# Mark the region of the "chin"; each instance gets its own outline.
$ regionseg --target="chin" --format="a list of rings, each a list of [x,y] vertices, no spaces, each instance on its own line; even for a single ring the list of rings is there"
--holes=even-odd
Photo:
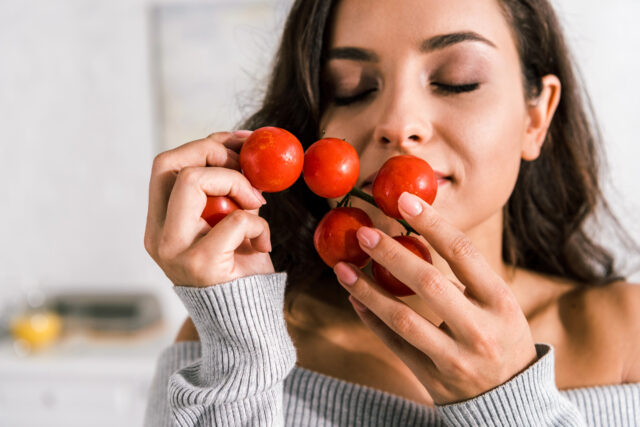
[[[356,197],[351,197],[351,206],[359,208],[366,212],[373,222],[374,226],[390,236],[394,236],[407,233],[404,227],[394,219],[387,216],[379,209],[364,201]]]

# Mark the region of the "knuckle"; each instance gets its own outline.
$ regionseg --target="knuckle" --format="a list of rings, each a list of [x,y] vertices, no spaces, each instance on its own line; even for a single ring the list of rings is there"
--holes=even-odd
[[[382,256],[389,265],[397,265],[398,262],[401,262],[400,257],[400,252],[398,248],[399,244],[398,245],[392,244],[387,244],[382,250]]]
[[[442,373],[448,377],[454,377],[458,376],[462,368],[461,363],[461,358],[456,354],[449,354],[440,361],[439,368]]]
[[[423,215],[424,226],[425,226],[430,229],[435,228],[439,228],[441,223],[441,219],[439,216],[435,215],[427,215],[425,219]]]
[[[465,332],[467,335],[469,340],[474,346],[479,345],[485,339],[483,331],[477,325],[477,324],[471,321],[467,321],[469,322],[465,322]]]
[[[488,335],[482,332],[476,331],[474,337],[472,341],[475,352],[483,357],[483,358],[491,360],[496,360],[499,356],[497,349],[498,347],[495,338]]]
[[[448,365],[448,370],[450,375],[455,377],[462,378],[469,378],[469,370],[463,358],[456,357],[450,359]]]
[[[359,278],[354,285],[354,293],[358,300],[362,301],[365,305],[369,305],[372,300],[373,296],[373,291],[371,287],[366,285],[362,284]]]
[[[233,169],[224,168],[218,167],[220,168],[215,168],[215,173],[218,174],[219,179],[223,179],[229,181],[229,194],[236,196],[243,194],[247,194],[251,197],[255,197],[252,188],[250,181],[240,171]]]
[[[215,132],[208,135],[205,139],[213,142],[219,145],[221,140],[229,138],[231,135],[231,133],[227,131],[224,131],[220,132]]]
[[[522,310],[514,296],[510,290],[500,287],[499,287],[497,291],[497,295],[496,302],[497,307],[500,312],[510,316],[517,314],[520,314]]]
[[[456,258],[467,258],[472,257],[475,253],[475,249],[472,242],[466,235],[460,235],[455,237],[452,243],[450,248],[452,256]]]
[[[232,187],[236,187],[231,190],[237,192],[241,190],[249,192],[252,197],[253,195],[253,187],[251,183],[245,175],[241,172],[237,170],[233,169],[227,169],[227,173],[229,173],[232,181]]]
[[[268,222],[263,218],[259,216],[255,215],[263,229],[266,233],[270,235],[270,228]]]
[[[179,173],[178,178],[180,181],[182,183],[189,186],[197,184],[199,179],[199,170],[197,167],[193,167],[189,166],[182,169]]]
[[[414,328],[414,323],[408,310],[404,309],[400,309],[392,312],[390,320],[391,326],[396,332],[402,335],[411,333]]]
[[[470,347],[474,353],[484,359],[493,360],[498,360],[501,356],[499,349],[498,340],[497,336],[493,333],[491,329],[481,326],[488,324],[485,322],[476,322],[467,322],[465,325],[465,331]]]
[[[170,151],[166,151],[160,153],[156,155],[153,161],[152,166],[153,169],[159,169],[157,168],[163,169],[169,164],[171,155],[170,156]]]
[[[426,294],[433,295],[441,295],[444,291],[444,285],[437,275],[432,274],[426,269],[422,269],[418,274],[419,282],[419,286],[423,289]]]
[[[234,211],[227,215],[226,219],[232,223],[234,227],[241,228],[245,228],[249,221],[248,213],[243,210],[239,209]]]

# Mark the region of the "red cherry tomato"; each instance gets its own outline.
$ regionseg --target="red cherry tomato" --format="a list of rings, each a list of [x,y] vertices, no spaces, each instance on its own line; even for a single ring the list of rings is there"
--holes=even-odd
[[[394,156],[385,162],[376,175],[372,188],[372,193],[378,207],[388,216],[399,219],[403,218],[398,209],[398,200],[401,194],[406,191],[416,195],[431,205],[436,197],[437,189],[437,179],[433,170],[427,162],[420,158],[409,155]]]
[[[407,296],[415,294],[415,292],[397,279],[384,267],[375,261],[372,261],[372,273],[377,283],[384,289],[396,296]],[[407,248],[412,252],[428,262],[432,264],[432,259],[428,249],[418,238],[411,236],[395,236],[393,238]]]
[[[304,157],[303,177],[309,189],[320,197],[329,198],[337,198],[346,195],[355,185],[359,175],[359,159],[355,148],[345,141],[337,138],[326,138],[314,142],[306,151]]]
[[[210,226],[213,227],[228,214],[233,211],[239,209],[239,206],[231,199],[225,196],[208,196],[206,205],[201,215],[203,219],[205,219]]]
[[[239,156],[239,160],[242,171],[252,185],[259,190],[267,192],[277,192],[287,189],[296,182],[303,169],[304,153],[302,145],[294,135],[284,129],[273,127],[264,127],[254,131],[246,140],[242,146]]]
[[[367,214],[362,210],[358,208],[348,207],[340,207],[331,210],[322,218],[317,227],[314,234],[314,245],[318,253],[324,262],[332,268],[339,261],[351,263],[361,268],[365,266],[370,259],[367,253],[361,249],[356,236],[356,232],[360,227],[365,226],[372,227],[373,223]]]

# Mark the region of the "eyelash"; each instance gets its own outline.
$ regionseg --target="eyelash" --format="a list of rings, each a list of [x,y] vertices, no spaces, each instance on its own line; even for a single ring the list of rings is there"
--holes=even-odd
[[[338,106],[343,106],[355,103],[362,100],[366,99],[369,95],[377,90],[377,88],[372,88],[352,96],[342,97],[334,97],[334,103]]]
[[[462,93],[471,92],[479,88],[480,83],[474,83],[459,85],[451,85],[440,83],[432,83],[438,90],[450,94],[458,94]]]
[[[452,95],[471,92],[477,89],[481,85],[478,83],[473,83],[461,85],[451,85],[440,83],[432,83],[438,91],[442,92],[446,95]],[[338,106],[344,106],[356,103],[364,100],[371,94],[377,90],[377,88],[372,88],[352,96],[342,97],[334,97],[333,102]]]

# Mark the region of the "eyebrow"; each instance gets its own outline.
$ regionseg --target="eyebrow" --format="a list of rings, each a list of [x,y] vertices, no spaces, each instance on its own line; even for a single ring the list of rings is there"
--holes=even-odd
[[[420,43],[419,50],[422,53],[428,53],[448,47],[462,42],[471,41],[480,42],[496,48],[496,45],[486,38],[475,32],[468,31],[466,32],[459,32],[435,36],[425,40]],[[379,57],[374,51],[367,49],[352,47],[337,47],[329,50],[326,57],[327,60],[338,59],[344,59],[362,62],[379,62]]]
[[[443,49],[452,45],[467,41],[474,41],[483,43],[497,49],[496,45],[486,38],[475,32],[467,31],[469,32],[460,32],[435,36],[423,41],[420,45],[420,52],[427,53],[437,50]]]
[[[330,49],[327,55],[327,60],[338,59],[344,59],[356,61],[371,62],[378,62],[379,58],[377,54],[370,50],[361,48],[351,47],[339,47]]]

